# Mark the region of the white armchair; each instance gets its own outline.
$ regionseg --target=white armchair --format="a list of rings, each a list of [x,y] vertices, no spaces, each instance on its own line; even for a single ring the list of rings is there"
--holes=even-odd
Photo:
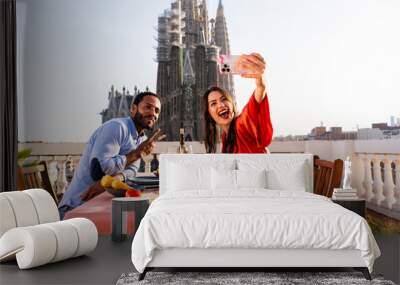
[[[98,239],[98,234],[94,223],[87,219],[83,218],[77,218],[68,220],[60,221],[58,210],[54,201],[48,192],[42,189],[29,189],[31,190],[6,192],[0,193],[0,262],[16,258],[18,265],[20,269],[26,269],[83,255],[95,249]]]

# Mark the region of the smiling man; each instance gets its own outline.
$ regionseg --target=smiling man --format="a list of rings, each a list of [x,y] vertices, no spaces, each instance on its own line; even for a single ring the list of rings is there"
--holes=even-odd
[[[151,130],[154,126],[159,116],[161,109],[161,104],[159,96],[150,92],[142,92],[135,97],[131,106],[129,117],[121,118],[117,118],[107,121],[94,132],[87,143],[73,178],[59,205],[59,209],[61,220],[66,212],[78,206],[104,191],[100,184],[100,179],[105,175],[110,175],[123,181],[128,181],[135,177],[140,165],[140,158],[151,153],[155,145],[155,142],[160,134],[159,129],[148,140],[143,133],[145,129]]]

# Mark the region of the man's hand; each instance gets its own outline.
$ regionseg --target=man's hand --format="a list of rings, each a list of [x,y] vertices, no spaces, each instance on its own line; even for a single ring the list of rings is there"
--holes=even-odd
[[[158,129],[152,134],[152,136],[142,143],[136,149],[131,151],[127,156],[127,160],[126,164],[128,165],[139,159],[152,153],[153,150],[155,146],[155,142],[161,137],[162,137],[161,131],[162,130]]]
[[[84,201],[87,201],[91,199],[105,191],[105,189],[100,185],[100,181],[99,181],[90,186],[89,188],[86,192],[81,195],[81,199]]]

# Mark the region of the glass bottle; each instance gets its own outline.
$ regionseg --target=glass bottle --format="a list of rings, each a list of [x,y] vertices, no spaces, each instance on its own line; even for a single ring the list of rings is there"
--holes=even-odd
[[[178,149],[178,153],[183,154],[184,154],[188,153],[187,149],[185,145],[184,138],[184,128],[180,128],[179,138],[180,142],[179,148]]]

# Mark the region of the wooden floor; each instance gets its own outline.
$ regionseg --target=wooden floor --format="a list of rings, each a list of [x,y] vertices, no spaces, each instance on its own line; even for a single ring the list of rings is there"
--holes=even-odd
[[[132,239],[120,243],[112,242],[109,236],[101,236],[96,250],[86,256],[82,256],[77,258],[63,261],[28,270],[19,270],[16,261],[0,264],[0,285],[19,284],[115,284],[122,273],[130,272],[134,271],[130,256]],[[384,274],[385,279],[393,280],[396,284],[400,284],[400,235],[377,235],[376,239],[382,252],[382,256],[376,260],[374,268],[374,273]]]

